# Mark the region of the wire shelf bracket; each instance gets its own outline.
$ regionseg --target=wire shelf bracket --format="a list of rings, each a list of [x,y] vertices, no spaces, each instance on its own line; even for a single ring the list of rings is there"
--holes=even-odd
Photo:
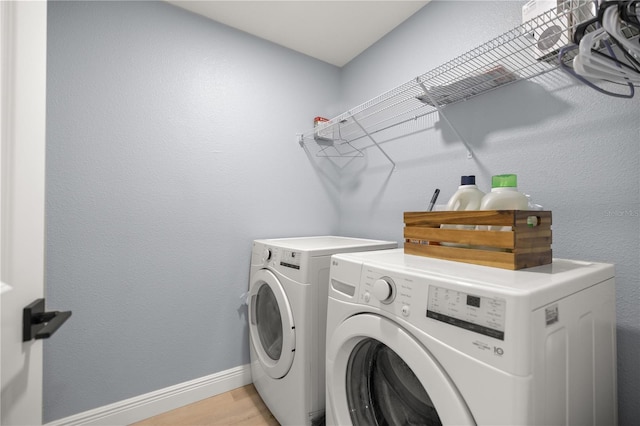
[[[363,132],[375,145],[388,160],[392,165],[392,171],[395,171],[396,167],[396,164],[380,145],[372,136],[361,124],[352,114],[351,118],[354,122]]]
[[[424,82],[420,81],[420,77],[416,77],[416,81],[419,85],[424,91],[423,95],[417,97],[417,99],[426,103],[427,99],[437,110],[439,115],[447,124],[451,128],[458,139],[463,143],[467,150],[467,159],[473,159],[473,152],[471,148],[466,139],[462,137],[450,120],[447,117],[439,103],[435,100],[426,87]]]

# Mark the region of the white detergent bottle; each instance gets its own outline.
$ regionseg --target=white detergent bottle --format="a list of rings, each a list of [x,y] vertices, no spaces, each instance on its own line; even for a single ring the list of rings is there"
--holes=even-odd
[[[513,174],[505,174],[501,175],[496,175],[492,176],[492,191],[484,196],[481,203],[480,210],[528,210],[528,200],[525,195],[517,190],[517,175]],[[489,226],[488,230],[499,230],[510,231],[512,227]]]
[[[446,210],[450,211],[479,210],[482,200],[485,195],[485,193],[476,186],[474,174],[469,176],[461,176],[461,183],[458,189],[449,200],[447,206]],[[459,225],[455,226],[451,225],[443,225],[442,228],[473,229],[476,227],[472,225]]]
[[[476,187],[475,179],[475,175],[468,176],[461,176],[461,183],[458,189],[449,200],[447,206],[446,210],[450,211],[473,210],[479,210],[482,200],[485,195],[485,193]]]

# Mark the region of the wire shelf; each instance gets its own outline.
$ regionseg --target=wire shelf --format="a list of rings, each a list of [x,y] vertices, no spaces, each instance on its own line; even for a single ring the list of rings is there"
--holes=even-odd
[[[593,17],[593,1],[565,1],[562,6],[546,12],[454,59],[406,83],[376,97],[298,136],[301,146],[308,142],[317,143],[321,149],[317,155],[325,156],[329,147],[335,152],[355,152],[344,148],[355,147],[351,144],[366,137],[378,145],[372,136],[402,124],[411,122],[451,105],[518,81],[527,80],[558,68],[558,49],[571,43],[574,28],[580,23]],[[563,62],[569,63],[575,54],[568,54],[563,57]],[[358,149],[356,155],[362,154]]]

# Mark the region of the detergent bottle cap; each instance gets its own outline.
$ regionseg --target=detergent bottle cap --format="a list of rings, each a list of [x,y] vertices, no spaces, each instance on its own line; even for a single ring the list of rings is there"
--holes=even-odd
[[[475,175],[470,175],[468,176],[461,176],[461,185],[474,185],[476,184],[475,179]]]
[[[501,175],[496,175],[492,176],[492,188],[503,188],[507,187],[516,188],[517,186],[517,174],[503,174]]]

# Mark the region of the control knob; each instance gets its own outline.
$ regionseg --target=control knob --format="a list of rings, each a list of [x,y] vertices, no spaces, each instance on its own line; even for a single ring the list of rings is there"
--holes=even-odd
[[[269,261],[270,260],[272,256],[272,252],[271,249],[267,248],[265,248],[263,252],[263,262]]]
[[[376,299],[383,303],[388,304],[393,300],[394,294],[394,289],[395,285],[393,281],[388,277],[384,277],[375,281],[373,285],[373,293]]]

